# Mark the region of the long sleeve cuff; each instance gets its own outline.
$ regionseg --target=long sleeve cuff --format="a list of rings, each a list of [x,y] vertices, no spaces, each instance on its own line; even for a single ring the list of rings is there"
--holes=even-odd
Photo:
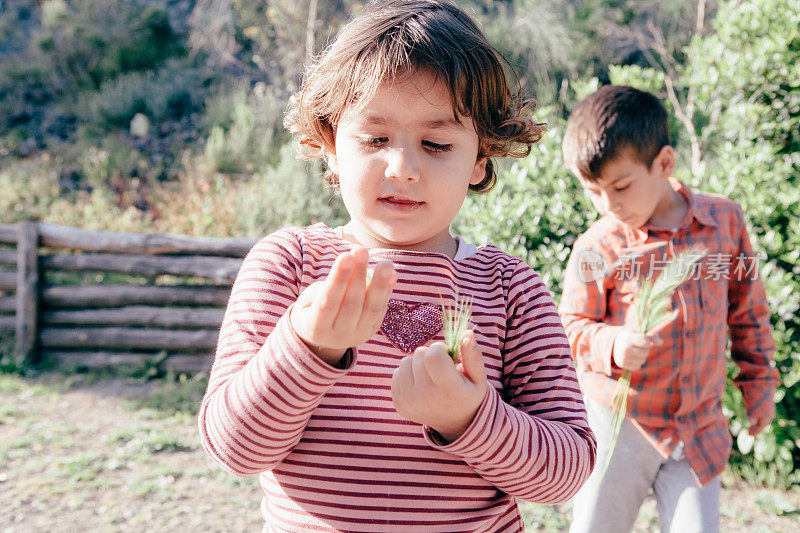
[[[773,418],[775,414],[774,394],[776,386],[772,380],[764,379],[764,380],[742,383],[739,384],[742,393],[744,406],[748,415],[760,418]]]
[[[292,376],[292,381],[299,385],[297,392],[303,391],[311,397],[325,393],[330,386],[343,376],[355,365],[357,358],[357,348],[349,348],[337,366],[330,365],[313,353],[292,327],[290,318],[291,305],[278,322],[268,341],[262,346],[258,359],[265,361],[270,365],[278,364],[287,368],[280,369],[287,377]],[[283,358],[274,358],[275,353],[283,354]],[[268,353],[274,354],[269,357]]]
[[[591,338],[590,347],[592,357],[601,360],[603,371],[607,376],[611,376],[613,363],[613,348],[616,338],[622,330],[622,326],[604,326],[599,328]]]
[[[483,402],[470,425],[461,436],[451,443],[446,443],[442,437],[434,430],[424,425],[424,437],[431,446],[442,451],[461,457],[469,462],[474,459],[479,461],[483,458],[490,457],[494,454],[494,448],[503,446],[504,442],[499,442],[491,428],[500,423],[499,417],[503,417],[499,393],[492,385],[487,385],[487,393]]]

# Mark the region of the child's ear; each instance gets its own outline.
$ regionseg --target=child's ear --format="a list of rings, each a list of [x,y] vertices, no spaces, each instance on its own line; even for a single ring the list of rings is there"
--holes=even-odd
[[[472,173],[469,183],[472,185],[476,185],[482,182],[486,177],[486,165],[489,158],[483,157],[477,160]]]
[[[660,176],[665,179],[671,177],[674,171],[676,162],[674,150],[672,146],[667,145],[662,147],[654,161],[657,170]]]

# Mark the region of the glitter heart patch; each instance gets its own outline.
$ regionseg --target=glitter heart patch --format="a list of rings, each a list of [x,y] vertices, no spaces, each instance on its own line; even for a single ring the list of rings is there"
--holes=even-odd
[[[442,329],[442,312],[441,307],[430,303],[408,304],[400,300],[390,299],[388,303],[388,309],[382,324],[380,330],[392,343],[405,353],[411,353],[418,347],[423,345]]]

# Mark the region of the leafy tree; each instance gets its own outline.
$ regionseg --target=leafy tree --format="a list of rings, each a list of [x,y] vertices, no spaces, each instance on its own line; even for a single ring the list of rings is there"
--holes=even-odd
[[[266,75],[270,84],[280,88],[287,94],[297,90],[300,75],[308,57],[319,52],[342,24],[355,12],[360,11],[366,2],[357,0],[341,0],[318,2],[298,2],[291,0],[231,0],[237,40],[242,43],[244,56]]]
[[[758,250],[767,255],[762,270],[767,288],[778,350],[775,359],[782,376],[782,384],[777,393],[777,417],[771,428],[753,441],[746,433],[741,415],[726,402],[733,415],[732,429],[737,437],[738,449],[732,464],[748,477],[769,483],[798,482],[800,430],[797,415],[800,410],[800,328],[798,313],[800,306],[800,224],[796,215],[800,212],[800,54],[800,0],[752,0],[722,4],[713,25],[714,32],[703,38],[695,38],[686,51],[690,58],[679,82],[695,92],[697,102],[694,119],[704,156],[706,173],[691,180],[706,189],[728,195],[741,203]]]
[[[455,230],[469,241],[479,244],[493,242],[505,251],[524,259],[538,272],[556,300],[560,299],[564,268],[574,241],[595,218],[595,210],[577,182],[562,163],[561,144],[566,121],[554,115],[553,108],[544,108],[537,114],[537,118],[548,117],[549,131],[534,147],[530,157],[501,165],[498,184],[494,190],[486,194],[470,194],[464,204],[454,225]]]

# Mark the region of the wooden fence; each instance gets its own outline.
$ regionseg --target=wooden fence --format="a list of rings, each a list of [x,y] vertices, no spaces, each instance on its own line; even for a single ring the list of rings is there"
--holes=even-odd
[[[252,239],[195,238],[181,235],[122,233],[91,231],[45,223],[24,222],[13,225],[0,223],[0,331],[14,334],[16,357],[22,361],[34,362],[44,357],[60,363],[94,367],[150,363],[171,367],[180,373],[209,369],[230,289],[244,256],[256,241]]]

